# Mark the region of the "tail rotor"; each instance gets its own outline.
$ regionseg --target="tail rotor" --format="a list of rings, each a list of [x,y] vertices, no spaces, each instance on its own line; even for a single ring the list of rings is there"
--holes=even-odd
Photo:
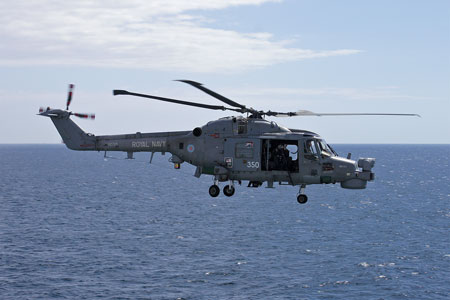
[[[66,110],[69,110],[69,108],[72,98],[74,86],[74,84],[69,84],[68,95],[66,106]]]
[[[69,111],[69,107],[71,103],[73,96],[73,92],[75,85],[73,84],[69,84],[68,89],[68,95],[66,103],[66,110],[56,109],[51,109],[50,107],[44,108],[45,107],[40,107],[39,111],[39,115],[47,116],[52,117],[61,116],[69,116],[73,115],[80,118],[86,119],[95,120],[95,114],[81,113],[76,113]]]

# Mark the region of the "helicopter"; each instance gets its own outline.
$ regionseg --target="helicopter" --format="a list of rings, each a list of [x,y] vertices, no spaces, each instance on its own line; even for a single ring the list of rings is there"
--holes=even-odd
[[[287,128],[265,118],[270,117],[383,115],[388,116],[420,116],[416,114],[378,113],[316,113],[305,110],[290,112],[264,111],[245,106],[207,88],[203,84],[190,80],[176,80],[192,86],[226,104],[227,106],[205,104],[120,90],[113,90],[113,95],[141,97],[161,101],[213,110],[232,111],[240,115],[224,117],[187,131],[144,133],[139,132],[128,134],[96,136],[85,132],[69,117],[74,116],[86,119],[95,119],[95,114],[75,113],[69,111],[73,93],[74,85],[70,84],[65,109],[40,108],[38,115],[50,117],[66,146],[71,150],[90,151],[105,151],[105,158],[108,151],[119,151],[126,152],[129,159],[133,158],[133,152],[151,152],[150,164],[155,153],[171,153],[170,161],[177,170],[185,162],[196,167],[194,176],[198,178],[202,175],[212,175],[213,183],[209,188],[209,196],[218,197],[221,191],[219,182],[228,182],[223,188],[223,195],[230,197],[235,193],[235,183],[241,185],[243,181],[248,181],[248,187],[257,188],[266,183],[266,188],[273,188],[274,184],[298,186],[297,202],[304,205],[308,200],[305,190],[307,185],[316,184],[333,184],[340,183],[341,187],[347,189],[365,189],[368,181],[374,181],[375,175],[372,171],[375,164],[375,158],[360,158],[356,161],[351,159],[351,153],[342,158],[319,134],[305,130]]]

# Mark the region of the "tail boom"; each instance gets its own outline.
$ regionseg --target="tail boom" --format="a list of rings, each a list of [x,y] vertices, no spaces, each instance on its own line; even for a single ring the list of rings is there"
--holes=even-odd
[[[39,115],[50,117],[63,141],[69,149],[81,151],[113,151],[136,152],[171,152],[171,144],[177,139],[192,132],[190,131],[165,132],[153,133],[142,133],[138,132],[133,134],[109,135],[99,136],[84,132],[70,117],[71,113],[65,110],[53,109],[49,109],[40,113]]]

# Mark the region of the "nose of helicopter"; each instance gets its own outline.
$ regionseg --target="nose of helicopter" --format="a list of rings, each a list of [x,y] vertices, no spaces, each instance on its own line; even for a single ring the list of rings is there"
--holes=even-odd
[[[365,189],[368,181],[373,181],[376,175],[371,171],[374,166],[375,162],[375,158],[359,158],[358,162],[351,160],[346,159],[347,162],[342,162],[347,164],[346,165],[347,170],[353,169],[353,171],[345,174],[346,179],[341,181],[341,187],[348,189]],[[344,169],[343,167],[340,168]]]
[[[341,157],[332,157],[331,159],[333,162],[334,167],[335,171],[335,176],[338,182],[339,181],[343,181],[347,179],[349,175],[349,174],[353,174],[357,171],[358,166],[357,162],[353,160]]]

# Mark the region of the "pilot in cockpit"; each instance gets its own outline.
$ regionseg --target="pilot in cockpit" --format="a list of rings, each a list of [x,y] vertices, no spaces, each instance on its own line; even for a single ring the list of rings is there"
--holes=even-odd
[[[306,154],[312,154],[316,151],[314,151],[314,147],[313,140],[309,140],[305,143],[305,147],[304,149]]]

